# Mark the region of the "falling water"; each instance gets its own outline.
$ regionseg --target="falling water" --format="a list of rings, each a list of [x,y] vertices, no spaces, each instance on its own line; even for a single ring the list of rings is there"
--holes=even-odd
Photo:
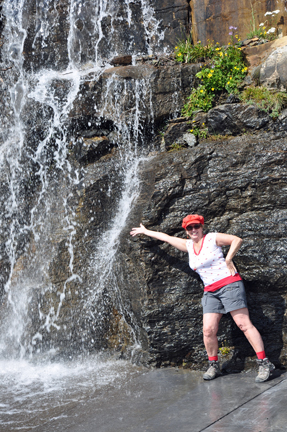
[[[96,0],[89,2],[70,0],[62,31],[65,48],[60,52],[52,40],[59,24],[55,0],[37,1],[32,23],[29,2],[25,0],[4,0],[2,12],[5,17],[2,53],[3,76],[2,87],[0,138],[1,152],[1,259],[2,272],[0,281],[3,288],[0,329],[0,371],[2,383],[0,409],[5,416],[1,426],[21,428],[18,411],[31,402],[32,395],[62,394],[61,386],[65,380],[84,382],[87,389],[93,380],[92,375],[96,373],[99,387],[117,376],[119,367],[98,357],[87,357],[89,353],[98,348],[101,341],[93,340],[92,333],[97,338],[104,321],[104,296],[112,297],[122,320],[128,328],[132,352],[140,348],[132,314],[124,305],[115,275],[113,274],[120,234],[139,191],[138,167],[144,156],[137,143],[145,141],[144,127],[146,104],[150,113],[149,124],[153,125],[152,96],[147,79],[133,80],[133,88],[119,86],[113,77],[107,81],[105,103],[97,118],[104,117],[107,111],[113,120],[113,142],[119,147],[113,168],[118,177],[117,183],[111,178],[106,194],[112,194],[116,185],[120,192],[114,199],[116,205],[107,216],[109,224],[97,238],[91,240],[93,253],[83,269],[75,264],[76,246],[79,230],[77,211],[89,177],[92,185],[95,174],[91,174],[90,168],[78,164],[69,156],[71,147],[80,139],[72,133],[69,116],[74,103],[81,95],[81,85],[92,76],[94,82],[99,80],[113,56],[124,54],[150,54],[163,47],[164,33],[149,0],[123,1]],[[77,345],[78,358],[73,358],[69,364],[59,363],[58,354],[65,352],[71,358],[73,349],[69,350],[72,336],[61,318],[63,303],[70,295],[72,285],[76,293],[86,290],[80,301],[81,317],[72,324],[80,339]],[[50,268],[62,243],[67,251],[67,267],[60,285],[55,286],[51,278]],[[133,102],[133,108],[123,115],[121,103],[123,94]],[[142,25],[138,29],[133,16],[141,11]],[[28,34],[33,32],[33,44],[27,45]],[[71,389],[66,399],[68,404],[74,397]],[[122,33],[127,31],[130,37],[123,39]],[[102,371],[108,371],[109,379]]]

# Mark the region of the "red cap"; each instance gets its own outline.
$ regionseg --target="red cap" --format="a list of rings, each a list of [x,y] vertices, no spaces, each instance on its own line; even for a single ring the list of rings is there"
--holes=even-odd
[[[184,218],[182,222],[182,226],[185,230],[188,225],[192,224],[201,223],[199,224],[204,225],[204,220],[203,216],[196,214],[192,215],[189,215]]]

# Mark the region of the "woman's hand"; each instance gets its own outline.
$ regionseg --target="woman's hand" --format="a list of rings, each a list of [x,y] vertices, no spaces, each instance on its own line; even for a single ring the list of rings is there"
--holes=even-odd
[[[228,261],[230,260],[225,260],[226,262],[227,267],[230,272],[230,273],[233,277],[237,272],[236,268],[232,260]]]
[[[186,240],[181,238],[177,237],[170,236],[164,233],[150,230],[146,229],[144,225],[140,223],[140,227],[134,228],[131,229],[130,235],[134,237],[135,236],[139,234],[144,234],[150,237],[167,243],[173,246],[179,250],[185,252],[187,252]]]
[[[140,224],[140,227],[134,228],[133,227],[130,233],[130,235],[134,237],[135,236],[139,234],[145,234],[146,229],[143,224]]]

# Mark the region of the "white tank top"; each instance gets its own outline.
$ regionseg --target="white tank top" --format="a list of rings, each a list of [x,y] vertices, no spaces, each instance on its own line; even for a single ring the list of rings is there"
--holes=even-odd
[[[223,255],[222,248],[216,245],[216,233],[211,233],[204,236],[202,243],[201,248],[198,254],[194,251],[193,240],[187,240],[186,243],[189,255],[189,265],[191,269],[197,272],[200,276],[204,284],[205,288],[223,279],[228,278],[231,276],[230,272],[227,267],[224,256]]]

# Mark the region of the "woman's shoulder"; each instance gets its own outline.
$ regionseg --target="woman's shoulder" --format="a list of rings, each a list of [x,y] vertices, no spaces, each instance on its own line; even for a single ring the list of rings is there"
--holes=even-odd
[[[211,240],[215,241],[216,239],[216,237],[217,233],[215,232],[211,233],[209,233],[205,235],[206,240],[209,241],[213,241]]]

